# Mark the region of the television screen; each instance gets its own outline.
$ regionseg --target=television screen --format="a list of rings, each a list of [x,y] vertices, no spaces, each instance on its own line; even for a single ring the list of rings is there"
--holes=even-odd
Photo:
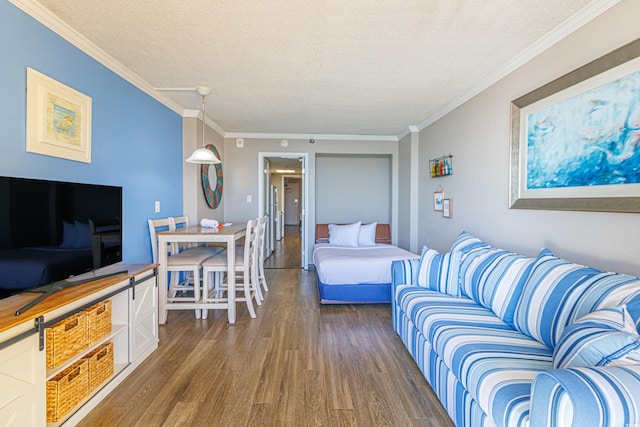
[[[6,177],[0,177],[0,297],[5,297],[18,292],[60,280],[122,261],[122,187]]]

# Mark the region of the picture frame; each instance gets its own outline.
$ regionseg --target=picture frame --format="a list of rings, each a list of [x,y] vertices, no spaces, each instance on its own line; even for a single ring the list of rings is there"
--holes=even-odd
[[[92,98],[57,81],[33,68],[27,67],[27,104],[26,127],[26,151],[80,162],[91,163]]]
[[[640,38],[591,62],[513,101],[511,107],[510,208],[624,212],[640,212],[640,137],[640,132],[631,121],[640,118]]]
[[[434,211],[442,211],[443,207],[444,191],[435,191],[434,194],[433,205],[434,203]]]
[[[453,207],[452,200],[450,199],[443,199],[443,217],[447,218],[451,218],[453,213],[453,211],[452,213]]]

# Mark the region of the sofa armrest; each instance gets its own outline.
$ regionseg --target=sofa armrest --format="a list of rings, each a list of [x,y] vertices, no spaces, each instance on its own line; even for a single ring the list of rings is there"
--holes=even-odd
[[[590,367],[552,370],[541,372],[535,378],[532,385],[531,400],[530,423],[531,427],[542,426],[622,426],[631,427],[640,426],[640,366],[609,366],[605,367]]]
[[[402,284],[409,284],[416,285],[417,283],[420,259],[410,259],[408,260],[397,260],[392,262],[391,270],[392,276],[392,291],[395,293],[396,286]]]

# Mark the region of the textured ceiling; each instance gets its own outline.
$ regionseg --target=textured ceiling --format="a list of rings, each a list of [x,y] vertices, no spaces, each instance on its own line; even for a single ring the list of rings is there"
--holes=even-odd
[[[470,93],[511,61],[587,6],[613,2],[602,0],[412,0],[397,1],[345,0],[180,0],[39,0],[42,5],[82,35],[155,87],[178,87],[209,86],[212,92],[207,98],[207,115],[226,132],[239,133],[364,135],[398,136],[407,132],[409,126],[418,126],[456,100]],[[190,92],[166,92],[168,96],[186,109],[200,109],[199,96]]]

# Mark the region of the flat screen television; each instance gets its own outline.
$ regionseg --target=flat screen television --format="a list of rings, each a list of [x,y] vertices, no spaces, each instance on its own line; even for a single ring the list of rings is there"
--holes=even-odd
[[[5,297],[119,262],[122,258],[122,187],[8,177],[0,177],[0,299]]]

